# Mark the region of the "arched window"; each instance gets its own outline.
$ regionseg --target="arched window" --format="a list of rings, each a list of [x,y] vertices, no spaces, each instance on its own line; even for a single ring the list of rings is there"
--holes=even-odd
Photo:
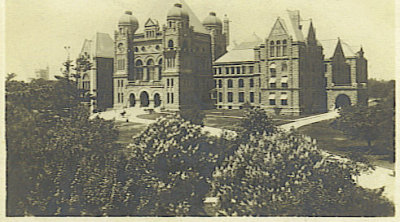
[[[269,68],[270,72],[270,76],[272,77],[276,77],[276,64],[274,63],[272,63]]]
[[[90,90],[90,80],[88,75],[86,73],[84,76],[83,74],[82,83],[82,88],[85,90]]]
[[[233,86],[233,81],[229,79],[228,82],[228,88],[232,88]]]
[[[288,54],[287,50],[288,52],[287,47],[287,40],[283,40],[282,45],[283,43],[282,48],[282,50],[283,56],[287,56]]]
[[[239,84],[238,82],[239,88],[243,88],[244,86],[244,80],[243,79],[239,79]]]
[[[154,63],[153,59],[149,59],[147,62],[146,66],[147,65],[146,69],[147,67],[147,73],[145,81],[146,80],[153,80],[155,77],[155,70]]]
[[[270,57],[274,57],[275,55],[275,48],[274,41],[271,41],[270,44]]]
[[[284,61],[282,64],[282,67],[281,68],[282,72],[286,72],[287,70],[287,65]]]
[[[254,87],[254,80],[252,79],[250,79],[250,84],[249,82],[250,87]]]
[[[173,40],[169,40],[168,43],[168,48],[173,49],[174,45],[174,44]]]
[[[141,60],[137,60],[135,64],[136,70],[136,78],[134,79],[138,80],[142,80],[143,78],[143,64]]]
[[[163,59],[160,59],[158,63],[158,79],[156,80],[161,80],[162,76],[163,64]]]
[[[276,56],[278,57],[282,56],[281,51],[281,42],[278,40],[276,43]]]

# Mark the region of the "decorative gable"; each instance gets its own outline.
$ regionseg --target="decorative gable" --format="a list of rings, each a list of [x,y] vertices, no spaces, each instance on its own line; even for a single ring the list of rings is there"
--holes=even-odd
[[[146,27],[150,27],[158,25],[150,18],[146,21],[145,26]]]
[[[271,38],[273,36],[288,36],[288,32],[285,26],[284,21],[279,18],[278,18],[275,23],[270,33],[269,38]]]

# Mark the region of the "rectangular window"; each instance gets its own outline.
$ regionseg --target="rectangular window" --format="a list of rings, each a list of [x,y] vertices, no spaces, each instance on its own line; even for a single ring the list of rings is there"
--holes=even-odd
[[[222,93],[218,93],[218,96],[219,102],[223,102],[223,94]]]
[[[228,102],[231,102],[229,103],[233,102],[233,93],[232,92],[228,92]]]
[[[270,83],[270,88],[276,88],[276,83]]]
[[[236,67],[236,72],[237,74],[241,74],[241,67]]]
[[[281,101],[281,105],[288,105],[288,103],[287,99],[282,99]]]
[[[251,88],[254,87],[254,80],[252,79],[248,80],[250,81],[249,84]]]
[[[226,73],[224,74],[230,74],[229,71],[230,70],[229,67],[226,67],[225,70]]]
[[[171,79],[171,87],[175,86],[174,85],[174,79]]]
[[[283,50],[283,56],[287,56],[287,46],[285,45],[284,44],[282,48]]]
[[[118,103],[122,102],[121,101],[120,97],[121,99],[120,94],[120,93],[118,93]]]
[[[269,105],[276,105],[275,99],[269,99]]]
[[[233,81],[232,80],[228,80],[228,88],[232,88],[233,86]]]
[[[170,103],[170,93],[167,93],[167,103]]]
[[[239,94],[239,102],[244,102],[244,92],[239,92],[238,96]]]
[[[121,93],[121,103],[125,102],[124,101],[124,95],[125,94]]]
[[[218,74],[222,74],[222,68],[220,66],[218,69]]]
[[[214,75],[217,74],[217,69],[215,68],[213,68]]]
[[[119,70],[124,70],[125,68],[125,60],[123,59],[119,59],[117,62],[118,71]]]
[[[222,88],[222,80],[218,80],[218,87],[221,88]]]
[[[254,103],[254,92],[250,92],[250,102],[253,103]]]
[[[170,85],[170,81],[171,80],[167,79],[167,87],[171,86]]]
[[[249,74],[253,74],[254,72],[254,67],[253,66],[249,66]]]
[[[243,66],[242,69],[242,73],[245,74],[246,74],[246,66]]]
[[[173,105],[174,101],[174,93],[171,93],[171,102]]]
[[[235,67],[231,67],[231,74],[235,74]]]
[[[288,83],[281,83],[282,88],[288,88]]]
[[[121,87],[125,86],[124,85],[124,81],[122,79],[121,81]]]
[[[261,105],[262,100],[261,93],[259,93],[259,102]]]

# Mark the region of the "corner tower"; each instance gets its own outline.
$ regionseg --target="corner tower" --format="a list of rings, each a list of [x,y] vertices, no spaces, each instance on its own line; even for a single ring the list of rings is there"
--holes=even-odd
[[[215,12],[210,12],[208,16],[204,19],[203,24],[203,25],[210,34],[211,36],[211,40],[212,60],[213,62],[219,58],[227,52],[227,39],[225,35],[224,33],[223,35],[223,28],[222,21],[217,17]],[[229,31],[229,26],[228,28],[228,33]]]
[[[118,23],[118,30],[115,31],[115,38],[114,51],[115,55],[114,66],[114,73],[113,78],[114,84],[114,107],[122,108],[123,106],[124,97],[123,86],[127,85],[128,81],[134,81],[134,75],[133,62],[134,54],[133,45],[134,35],[138,28],[139,24],[137,19],[133,16],[131,11],[126,11],[124,15],[120,19]]]

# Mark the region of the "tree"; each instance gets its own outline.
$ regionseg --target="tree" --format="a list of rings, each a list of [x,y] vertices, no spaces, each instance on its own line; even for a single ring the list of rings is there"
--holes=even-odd
[[[192,107],[194,108],[184,109],[180,111],[180,115],[183,119],[188,121],[192,123],[193,124],[204,126],[204,122],[205,114],[197,107]]]
[[[126,151],[128,164],[126,168],[127,175],[124,177],[129,178],[123,186],[126,191],[124,195],[126,198],[123,202],[126,210],[131,209],[131,215],[173,216],[196,215],[202,215],[202,201],[209,188],[207,181],[219,158],[223,150],[219,150],[215,146],[215,140],[207,135],[201,132],[201,127],[193,124],[177,116],[171,116],[159,119],[156,123],[152,124],[138,136],[134,139],[133,143],[128,146]]]
[[[113,123],[98,118],[90,119],[88,110],[81,105],[79,91],[73,82],[65,78],[61,78],[56,81],[34,80],[30,83],[12,80],[11,75],[6,82],[6,109],[7,173],[7,184],[8,190],[7,215],[12,216],[35,215],[39,216],[62,215],[102,215],[111,212],[114,195],[119,187],[116,183],[117,161],[119,154],[119,148],[115,143],[118,133],[114,128]]]
[[[353,176],[358,175],[366,166],[347,160],[339,160],[335,157],[324,153],[316,147],[315,142],[309,138],[292,132],[278,131],[269,134],[265,133],[261,135],[251,135],[248,142],[240,145],[233,155],[225,159],[222,165],[213,172],[210,195],[218,198],[220,202],[217,206],[217,215],[234,216],[389,216],[393,215],[394,209],[393,204],[381,196],[381,192],[363,189],[355,184]]]
[[[268,134],[273,133],[276,129],[276,127],[274,121],[269,117],[265,111],[259,108],[246,109],[244,118],[241,121],[239,125],[240,129],[238,133],[239,134],[238,139],[245,141],[250,138],[250,135],[263,134],[264,132]]]

